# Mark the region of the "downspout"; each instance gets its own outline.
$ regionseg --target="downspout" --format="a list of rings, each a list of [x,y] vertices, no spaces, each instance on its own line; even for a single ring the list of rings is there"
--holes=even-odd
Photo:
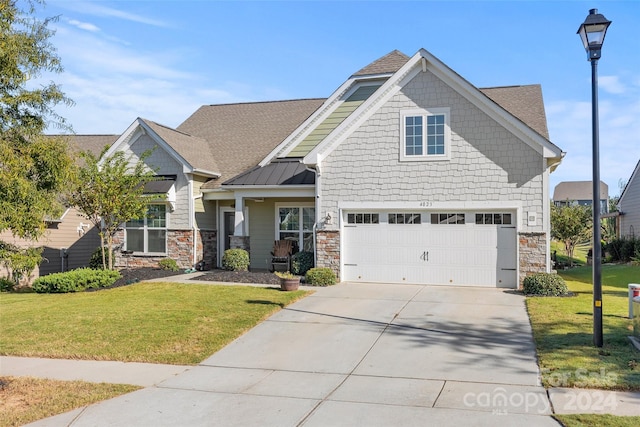
[[[314,266],[318,267],[317,250],[317,240],[316,236],[318,225],[321,221],[320,214],[320,193],[321,185],[320,160],[320,156],[318,156],[318,160],[317,164],[312,167],[307,166],[307,170],[314,172],[316,177],[315,182],[315,200],[314,200],[316,219],[312,228],[313,241],[314,261]]]

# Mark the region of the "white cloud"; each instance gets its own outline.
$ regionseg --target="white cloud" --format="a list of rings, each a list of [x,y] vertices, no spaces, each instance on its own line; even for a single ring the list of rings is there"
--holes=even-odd
[[[78,28],[86,31],[95,32],[99,32],[100,28],[93,24],[79,21],[74,19],[69,19],[71,20],[67,20],[68,23]]]
[[[618,180],[628,180],[640,156],[640,100],[633,96],[613,96],[606,92],[599,100],[599,159],[601,180],[609,185],[609,195],[613,196],[619,193]],[[563,181],[592,180],[592,135],[591,102],[552,101],[547,104],[546,112],[552,141],[568,153],[562,163],[551,176],[551,193],[557,183]],[[623,82],[617,82],[622,86]]]
[[[625,93],[626,89],[624,85],[620,81],[618,76],[601,76],[598,80],[598,86],[605,91],[612,94],[620,94]]]
[[[140,15],[105,6],[89,1],[67,1],[63,2],[56,2],[56,6],[77,12],[98,17],[111,18],[115,18],[123,20],[157,27],[166,28],[170,27],[170,25],[163,21]]]

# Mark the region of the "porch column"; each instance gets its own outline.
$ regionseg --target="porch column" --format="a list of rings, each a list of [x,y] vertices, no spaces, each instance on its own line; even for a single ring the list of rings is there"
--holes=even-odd
[[[234,226],[234,236],[245,236],[245,230],[244,207],[244,197],[236,195],[235,202],[235,212],[234,219],[235,217]]]
[[[231,248],[236,248],[243,249],[250,253],[250,237],[246,234],[248,232],[244,215],[244,197],[236,195],[235,201],[234,224],[234,233],[230,240],[230,244]]]

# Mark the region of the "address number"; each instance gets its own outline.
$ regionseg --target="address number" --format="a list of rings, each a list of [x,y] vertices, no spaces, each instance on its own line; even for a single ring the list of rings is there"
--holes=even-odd
[[[431,207],[433,206],[433,202],[427,201],[423,201],[418,205],[421,207]]]

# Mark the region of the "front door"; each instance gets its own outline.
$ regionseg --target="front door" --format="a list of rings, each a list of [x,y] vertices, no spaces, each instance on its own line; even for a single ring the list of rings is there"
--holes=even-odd
[[[223,229],[224,237],[224,243],[223,252],[231,248],[231,237],[233,236],[235,228],[235,212],[224,212],[224,226],[223,224],[224,230]]]

